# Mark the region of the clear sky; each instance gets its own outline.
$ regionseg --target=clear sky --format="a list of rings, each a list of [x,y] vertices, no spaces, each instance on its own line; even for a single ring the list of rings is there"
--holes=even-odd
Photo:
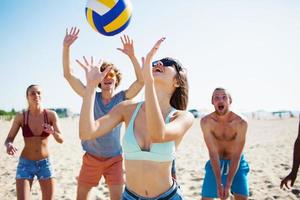
[[[131,22],[124,32],[134,39],[137,58],[144,56],[157,39],[164,35],[166,39],[158,53],[156,59],[168,56],[178,58],[188,70],[188,75],[190,86],[190,99],[189,108],[211,109],[210,99],[213,88],[221,86],[229,89],[233,97],[233,108],[240,111],[289,109],[287,110],[300,110],[300,1],[296,0],[208,0],[189,0],[185,1],[173,0],[132,0],[133,14]],[[134,72],[129,59],[115,48],[121,47],[120,34],[113,37],[102,36],[94,31],[86,21],[84,11],[86,0],[46,0],[42,1],[32,0],[21,1],[17,0],[1,0],[0,11],[0,72],[1,76],[0,97],[0,109],[9,110],[13,108],[19,110],[27,107],[25,92],[28,85],[35,83],[40,84],[44,90],[44,107],[66,107],[75,112],[79,112],[81,104],[81,98],[74,93],[63,77],[61,56],[63,38],[67,27],[76,26],[81,29],[80,36],[72,48],[72,65],[76,75],[84,81],[84,74],[80,67],[75,63],[75,59],[84,55],[107,59],[116,64],[123,73],[123,81],[119,89],[126,89],[134,79]],[[142,100],[144,95],[140,95],[136,100]]]

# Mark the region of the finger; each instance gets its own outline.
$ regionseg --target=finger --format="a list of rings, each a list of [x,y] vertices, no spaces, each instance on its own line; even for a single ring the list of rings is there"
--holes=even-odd
[[[80,31],[79,27],[78,29],[77,27],[77,33],[76,31],[75,36],[79,36],[78,35]]]
[[[93,56],[91,56],[91,66],[93,66]]]
[[[125,35],[126,39],[126,42],[127,44],[130,43],[130,40],[128,35]]]
[[[72,35],[74,36],[76,32],[76,27],[73,27]]]
[[[119,48],[115,48],[118,50],[123,52],[123,49]]]
[[[287,189],[290,189],[286,181],[284,184]]]
[[[83,56],[83,58],[85,62],[85,63],[88,67],[89,64],[85,56]]]
[[[79,65],[80,66],[86,71],[87,71],[87,66],[86,66],[80,62],[80,61],[76,59],[76,61]]]
[[[133,40],[131,38],[130,43],[133,47]]]
[[[73,31],[73,27],[71,27],[70,33],[72,36]]]
[[[284,182],[284,181],[285,180],[281,181],[280,187],[282,190]]]
[[[142,57],[142,68],[144,68],[145,64],[145,57]]]
[[[295,180],[292,180],[290,185],[291,185],[292,188],[294,185]]]
[[[102,60],[104,59],[100,59],[98,63],[99,69],[100,69],[103,64],[104,61]]]
[[[160,47],[161,43],[165,40],[165,37],[162,38],[156,42],[155,46],[154,44],[154,49],[156,49],[156,50]]]
[[[125,43],[123,39],[124,35],[123,37],[121,36],[120,38],[123,45],[124,47]]]
[[[103,72],[102,73],[104,78],[112,68],[110,65],[108,68],[107,66]]]
[[[68,28],[66,28],[66,37],[68,34]]]

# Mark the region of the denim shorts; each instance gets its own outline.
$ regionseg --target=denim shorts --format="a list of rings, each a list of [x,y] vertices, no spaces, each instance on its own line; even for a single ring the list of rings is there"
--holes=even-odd
[[[47,158],[40,160],[29,160],[23,157],[20,157],[19,160],[16,173],[16,179],[34,179],[35,175],[36,176],[38,180],[53,178],[53,171],[52,166],[50,162],[49,158]]]
[[[129,190],[125,186],[125,189],[122,196],[122,200],[184,200],[182,193],[179,187],[175,181],[174,180],[173,184],[170,189],[169,189],[165,192],[157,197],[153,198],[149,198],[140,196]]]

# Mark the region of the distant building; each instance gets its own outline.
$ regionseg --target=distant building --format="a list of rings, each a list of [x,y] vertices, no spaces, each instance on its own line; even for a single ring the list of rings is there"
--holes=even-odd
[[[59,118],[64,118],[73,116],[73,114],[70,109],[66,108],[48,108],[51,110],[55,111],[57,114]]]

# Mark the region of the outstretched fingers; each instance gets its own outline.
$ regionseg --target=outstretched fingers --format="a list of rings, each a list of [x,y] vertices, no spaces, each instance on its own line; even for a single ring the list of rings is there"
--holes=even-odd
[[[79,65],[80,66],[85,70],[86,73],[88,69],[88,66],[83,64],[84,63],[81,63],[77,58],[76,61]]]

